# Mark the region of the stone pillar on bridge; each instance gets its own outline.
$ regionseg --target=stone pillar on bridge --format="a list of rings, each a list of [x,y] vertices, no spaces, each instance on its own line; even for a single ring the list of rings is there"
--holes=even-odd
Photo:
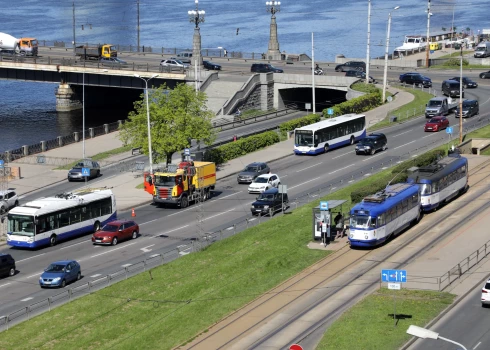
[[[199,66],[199,69],[202,69],[203,63],[203,61],[201,53],[201,40],[200,29],[201,28],[198,27],[194,28],[193,43],[193,64]]]
[[[269,77],[273,77],[273,73],[260,73],[260,110],[265,111],[271,110],[274,106],[274,81]]]
[[[272,60],[281,60],[281,52],[280,52],[278,39],[277,32],[277,28],[276,17],[274,14],[271,18],[270,29],[270,38],[268,46],[267,57],[267,59]]]
[[[56,97],[56,110],[59,112],[67,112],[75,110],[82,109],[82,99],[70,85],[65,83],[60,83],[60,84],[55,93]]]

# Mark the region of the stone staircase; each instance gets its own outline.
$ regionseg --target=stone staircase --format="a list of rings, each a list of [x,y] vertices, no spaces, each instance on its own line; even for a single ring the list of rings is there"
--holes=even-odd
[[[236,76],[232,77],[226,77],[226,79],[220,79],[212,81],[205,91],[208,98],[207,103],[207,108],[212,111],[217,114],[229,98],[230,99],[241,88],[248,78],[247,76]],[[221,116],[217,116],[218,119]]]

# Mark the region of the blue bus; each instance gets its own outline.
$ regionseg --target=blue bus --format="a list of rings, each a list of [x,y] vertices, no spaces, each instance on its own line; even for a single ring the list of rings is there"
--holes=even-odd
[[[325,120],[295,129],[294,144],[294,153],[298,155],[304,154],[313,155],[326,152],[335,148],[350,144],[353,144],[366,136],[366,128],[365,115],[357,114],[348,114]]]
[[[399,183],[387,187],[386,189],[382,191],[364,198],[362,202],[355,205],[350,212],[350,217],[349,240],[351,247],[371,247],[376,246],[393,237],[401,232],[410,225],[418,222],[421,217],[419,185],[411,183]]]
[[[426,212],[436,209],[443,203],[449,201],[460,194],[466,191],[468,184],[468,163],[467,158],[462,157],[458,154],[454,154],[438,161],[430,165],[418,168],[409,174],[408,178],[408,182],[419,184],[421,195],[421,202],[422,210]]]

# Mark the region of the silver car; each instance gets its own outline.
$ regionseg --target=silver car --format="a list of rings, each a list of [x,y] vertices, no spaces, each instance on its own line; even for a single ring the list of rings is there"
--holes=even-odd
[[[83,181],[86,177],[90,179],[100,176],[100,166],[98,162],[90,160],[84,160],[77,163],[68,173],[68,181],[80,180]],[[89,176],[83,176],[82,171],[83,168],[89,168]]]
[[[0,191],[0,215],[4,214],[10,210],[10,209],[19,205],[18,196],[14,190],[10,189],[4,191]]]
[[[182,61],[175,59],[165,59],[167,60],[162,60],[160,64],[161,66],[175,68],[188,69],[189,67],[189,65],[182,62]]]

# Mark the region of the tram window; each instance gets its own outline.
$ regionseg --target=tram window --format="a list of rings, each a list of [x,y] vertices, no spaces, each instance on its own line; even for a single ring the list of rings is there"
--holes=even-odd
[[[380,215],[382,216],[378,216],[377,220],[378,222],[378,227],[381,227],[385,225],[384,218],[385,218],[385,214]]]
[[[417,195],[413,195],[412,198],[412,207],[414,207],[418,205],[418,197]]]
[[[396,214],[398,217],[402,215],[403,213],[403,208],[401,204],[401,203],[397,205],[396,208]]]
[[[376,218],[372,217],[370,220],[370,227],[372,228],[376,228]]]
[[[403,214],[404,213],[408,211],[408,199],[406,199],[402,201]]]

